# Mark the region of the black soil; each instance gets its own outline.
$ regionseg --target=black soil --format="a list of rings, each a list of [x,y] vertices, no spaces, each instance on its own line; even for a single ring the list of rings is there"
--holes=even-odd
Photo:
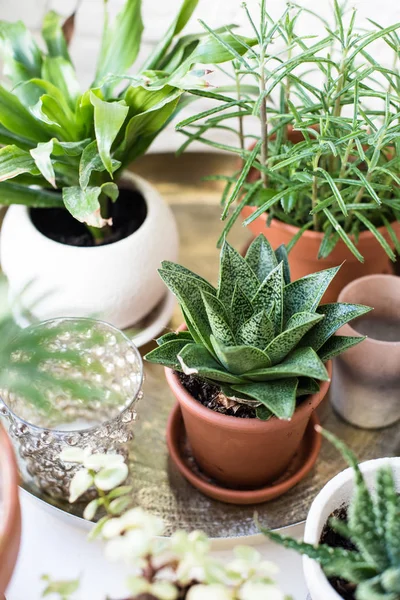
[[[66,209],[58,208],[35,208],[30,210],[31,220],[35,227],[45,236],[57,242],[68,245],[86,247],[96,245],[90,232],[86,226],[75,219]],[[118,200],[114,203],[109,199],[108,204],[108,215],[113,221],[110,234],[100,245],[105,245],[122,240],[138,230],[145,220],[147,212],[147,207],[143,196],[137,191],[121,188]]]
[[[334,531],[330,526],[328,521],[325,525],[321,534],[320,542],[328,545],[331,547],[340,547],[349,550],[357,550],[356,546],[348,540]],[[331,585],[344,600],[355,600],[355,596],[356,586],[338,577],[328,578]],[[347,507],[342,507],[335,510],[330,516],[345,521],[347,520]]]
[[[256,418],[256,410],[242,404],[235,412],[232,408],[226,408],[216,400],[221,388],[200,380],[192,375],[188,376],[182,373],[177,373],[178,376],[182,384],[189,393],[199,402],[204,406],[216,412],[240,418]]]

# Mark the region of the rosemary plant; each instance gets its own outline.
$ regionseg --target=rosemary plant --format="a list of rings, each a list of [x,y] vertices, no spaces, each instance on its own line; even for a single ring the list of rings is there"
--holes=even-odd
[[[184,120],[176,127],[188,137],[180,152],[195,140],[235,154],[242,159],[242,167],[232,176],[218,176],[227,183],[222,198],[222,219],[226,221],[220,244],[246,205],[255,206],[255,211],[245,220],[246,225],[267,212],[267,225],[273,218],[299,228],[289,250],[305,230],[310,229],[323,233],[318,257],[327,257],[340,239],[361,262],[363,257],[357,247],[359,233],[367,229],[373,234],[391,259],[395,259],[392,244],[399,251],[400,244],[391,225],[400,215],[400,141],[400,83],[398,64],[400,49],[399,22],[385,28],[370,21],[368,31],[357,26],[355,9],[348,15],[339,0],[334,0],[333,26],[317,16],[316,36],[301,35],[301,20],[304,9],[291,3],[277,20],[266,10],[266,0],[262,0],[260,18],[255,18],[244,3],[244,10],[257,41],[242,57],[236,52],[233,64],[232,87],[237,92],[230,96],[221,94],[220,101],[215,107]],[[380,39],[393,55],[392,65],[384,66],[374,58],[374,43]],[[211,130],[233,133],[237,142],[221,144],[208,135]],[[226,49],[230,47],[220,34],[202,23],[208,33]],[[258,118],[258,136],[246,134],[248,120]],[[387,229],[392,245],[382,235],[381,225]]]

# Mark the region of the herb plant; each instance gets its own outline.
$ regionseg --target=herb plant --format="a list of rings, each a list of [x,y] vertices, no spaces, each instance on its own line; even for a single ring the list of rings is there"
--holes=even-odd
[[[329,520],[330,527],[353,544],[357,549],[351,550],[320,544],[316,546],[295,540],[265,529],[262,530],[264,534],[274,541],[318,561],[328,577],[339,577],[356,585],[355,598],[359,600],[400,600],[400,539],[399,535],[400,517],[400,498],[396,487],[392,469],[388,466],[379,468],[376,475],[375,496],[369,491],[355,456],[346,445],[329,432],[321,430],[324,436],[334,444],[354,470],[355,485],[352,499],[348,507],[347,522],[333,517]]]
[[[318,257],[326,258],[341,239],[360,262],[364,259],[357,248],[358,235],[368,229],[394,261],[394,251],[378,228],[384,225],[397,251],[400,245],[391,224],[400,216],[399,140],[400,82],[397,66],[400,53],[399,22],[384,28],[370,20],[369,30],[358,28],[355,9],[348,15],[339,0],[334,0],[334,25],[315,15],[317,35],[304,37],[301,32],[302,12],[311,12],[291,3],[281,17],[275,20],[266,10],[266,0],[261,0],[261,15],[256,18],[244,7],[258,44],[248,48],[245,55],[234,54],[232,82],[237,91],[235,95],[225,96],[217,106],[184,120],[176,127],[188,137],[181,150],[195,140],[237,155],[243,161],[242,166],[233,176],[218,176],[227,182],[222,200],[223,207],[222,218],[226,223],[220,243],[240,214],[242,208],[250,204],[256,210],[245,220],[246,225],[267,212],[267,225],[274,218],[300,229],[290,246],[308,229],[323,233]],[[374,57],[374,43],[380,40],[393,54],[392,65],[386,66]],[[208,136],[210,130],[234,133],[238,142],[223,144]],[[204,27],[223,48],[230,48],[220,34],[203,23]],[[246,134],[246,124],[258,117],[259,135]],[[297,135],[298,143],[294,143],[293,134]]]
[[[274,251],[264,235],[260,235],[251,244],[244,258],[225,241],[221,253],[218,289],[207,281],[180,265],[165,261],[159,272],[166,285],[177,297],[189,331],[165,334],[158,341],[159,347],[147,354],[146,359],[218,385],[226,396],[237,402],[257,407],[257,416],[264,419],[274,415],[282,419],[290,419],[294,412],[297,398],[318,391],[318,381],[329,380],[324,362],[362,341],[362,337],[332,336],[340,326],[370,310],[367,306],[337,303],[318,306],[323,295],[339,268],[333,268],[312,274],[291,283],[286,251],[283,246]]]
[[[59,15],[49,12],[44,20],[42,33],[47,52],[42,51],[22,22],[0,22],[0,39],[5,72],[12,86],[11,91],[0,85],[0,142],[4,147],[0,149],[0,204],[22,204],[32,207],[65,207],[77,220],[88,224],[97,243],[107,236],[110,224],[109,203],[117,200],[119,192],[116,182],[123,169],[146,152],[154,139],[179,110],[181,97],[185,89],[194,89],[199,95],[207,84],[204,79],[205,69],[193,70],[194,65],[224,61],[232,58],[231,50],[224,48],[208,33],[177,38],[194,11],[199,0],[184,0],[178,13],[162,39],[134,77],[125,74],[136,59],[140,49],[142,31],[141,0],[127,0],[113,23],[105,16],[103,35],[94,79],[89,89],[81,91],[68,50]],[[241,38],[224,28],[219,35],[240,54],[254,41]],[[61,190],[62,194],[55,192],[52,188]]]

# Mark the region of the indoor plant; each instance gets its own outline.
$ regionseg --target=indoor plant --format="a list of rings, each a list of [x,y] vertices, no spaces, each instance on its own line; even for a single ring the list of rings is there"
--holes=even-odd
[[[267,530],[262,530],[269,538],[305,555],[304,568],[307,584],[313,600],[339,600],[343,598],[361,600],[400,600],[399,544],[400,486],[400,458],[386,458],[367,461],[359,466],[353,453],[340,441],[327,431],[322,433],[337,446],[351,466],[328,482],[313,502],[307,518],[304,543]]]
[[[59,16],[51,11],[45,18],[42,32],[47,51],[41,50],[22,22],[13,23],[1,22],[0,27],[5,73],[11,81],[12,90],[0,87],[0,164],[0,201],[2,205],[12,205],[5,218],[1,239],[2,266],[9,279],[12,294],[16,295],[33,280],[25,300],[43,299],[32,311],[40,319],[61,316],[87,316],[99,314],[119,327],[126,327],[138,321],[160,302],[164,292],[155,269],[163,258],[176,259],[178,244],[176,226],[172,213],[149,183],[124,171],[133,160],[145,153],[154,139],[178,110],[184,89],[205,87],[204,70],[191,70],[197,63],[225,61],[232,56],[207,33],[176,38],[191,16],[199,0],[185,0],[165,35],[134,77],[125,74],[139,53],[142,33],[141,0],[127,0],[113,23],[106,17],[96,73],[91,87],[82,93],[70,58]],[[227,30],[220,34],[228,41],[233,42],[240,54],[246,47]]]
[[[286,252],[282,246],[275,253],[264,236],[260,235],[251,243],[245,259],[225,241],[221,252],[218,288],[182,266],[164,261],[159,273],[167,286],[178,298],[188,330],[166,334],[158,340],[159,347],[148,353],[145,359],[165,365],[168,382],[180,404],[187,433],[195,459],[203,471],[217,480],[232,487],[257,487],[271,481],[285,470],[300,444],[312,413],[327,393],[331,358],[362,340],[358,337],[332,337],[335,331],[344,323],[370,310],[365,306],[345,304],[319,305],[321,298],[339,268],[318,272],[291,283]]]
[[[274,248],[283,243],[290,249],[290,262],[294,279],[316,270],[346,262],[325,300],[336,300],[340,289],[356,276],[389,271],[389,259],[394,260],[393,248],[399,249],[400,226],[398,222],[400,193],[398,172],[400,160],[398,141],[399,84],[397,68],[400,23],[385,28],[369,23],[369,30],[357,28],[354,11],[347,17],[344,6],[335,0],[333,26],[321,19],[316,24],[316,34],[310,40],[301,33],[301,8],[292,4],[279,19],[271,18],[262,1],[260,19],[252,17],[245,6],[259,43],[243,56],[235,56],[233,78],[237,88],[237,98],[228,97],[218,106],[182,121],[177,127],[189,137],[183,147],[196,140],[234,153],[243,160],[242,167],[232,176],[227,176],[223,204],[223,219],[228,219],[221,240],[241,213],[254,233],[265,232]],[[393,54],[394,67],[387,68],[374,58],[374,43],[381,38]],[[237,145],[221,144],[206,135],[215,128],[219,131],[232,131],[240,137]],[[204,24],[207,30],[226,47],[219,34]],[[258,119],[257,134],[251,125],[256,115]]]

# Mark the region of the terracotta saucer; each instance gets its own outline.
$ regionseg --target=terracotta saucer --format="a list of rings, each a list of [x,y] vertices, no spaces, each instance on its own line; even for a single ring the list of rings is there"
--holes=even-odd
[[[315,425],[320,423],[314,411],[307,428],[305,435],[299,449],[292,460],[287,470],[276,480],[267,486],[253,490],[237,490],[223,486],[202,472],[196,463],[191,451],[187,438],[181,411],[178,402],[174,407],[170,415],[167,426],[167,444],[171,458],[182,475],[195,487],[209,497],[230,504],[256,504],[275,499],[288,491],[307,475],[316,462],[321,446],[321,435],[315,431]]]

